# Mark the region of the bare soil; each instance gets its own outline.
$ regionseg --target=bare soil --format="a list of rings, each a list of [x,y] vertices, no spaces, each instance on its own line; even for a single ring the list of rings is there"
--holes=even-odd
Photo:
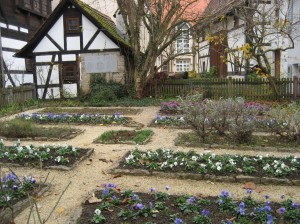
[[[158,190],[163,190],[167,184],[171,187],[169,194],[187,194],[195,195],[200,193],[205,196],[217,196],[224,188],[233,193],[237,199],[245,196],[245,190],[243,184],[233,183],[220,183],[208,181],[184,180],[141,176],[117,176],[111,175],[107,172],[113,164],[123,156],[129,150],[133,150],[135,146],[123,144],[115,144],[111,145],[92,143],[97,137],[106,131],[123,129],[134,130],[134,127],[124,127],[112,126],[68,125],[71,127],[85,129],[85,132],[73,139],[62,142],[56,142],[56,144],[61,144],[66,143],[79,148],[94,148],[95,150],[90,159],[82,162],[75,169],[68,171],[51,170],[48,179],[51,183],[53,187],[41,198],[37,202],[39,209],[41,218],[46,219],[52,209],[56,204],[60,196],[70,182],[70,186],[65,192],[53,213],[51,217],[47,223],[54,224],[75,223],[81,212],[81,205],[92,192],[104,183],[112,183],[117,184],[120,189],[131,189],[137,192],[143,192],[148,193],[150,188],[154,187]],[[141,149],[145,149],[170,148],[174,150],[187,151],[194,149],[198,154],[208,149],[202,148],[193,148],[182,146],[175,146],[173,141],[177,138],[177,134],[183,132],[188,133],[192,130],[183,130],[171,129],[167,127],[159,128],[147,127],[155,132],[151,141]],[[295,186],[263,185],[256,185],[253,195],[254,200],[261,200],[262,196],[266,194],[270,195],[272,201],[280,201],[280,196],[285,195],[292,198],[296,202],[300,203],[300,187]],[[135,121],[144,124],[145,127],[153,120],[159,111],[160,107],[143,107],[135,109],[142,109],[141,113],[129,116]],[[292,154],[286,153],[258,151],[253,151],[249,150],[245,151],[226,149],[213,149],[214,153],[219,154],[229,153],[232,154],[263,155],[267,154],[277,156],[284,156]],[[36,168],[21,167],[19,168],[13,168],[17,175],[32,175],[38,180],[44,180],[49,171]],[[15,224],[24,224],[28,218],[29,212],[28,208],[16,217]],[[47,142],[38,141],[25,141],[21,144],[31,144],[38,145],[47,144]],[[7,167],[2,167],[2,172],[9,172]],[[14,141],[6,142],[6,144],[11,145],[15,143]],[[33,215],[31,216],[30,223],[34,223]],[[26,111],[26,113],[30,113],[38,111],[38,110]],[[12,119],[14,116],[1,119]],[[300,153],[292,153],[299,157]]]

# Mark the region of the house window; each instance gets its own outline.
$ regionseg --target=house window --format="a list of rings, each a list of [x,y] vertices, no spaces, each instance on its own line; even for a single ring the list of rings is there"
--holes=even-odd
[[[189,36],[189,26],[186,22],[184,25],[180,27],[180,31],[178,30],[180,33],[178,37],[177,36],[176,45],[177,53],[186,53],[190,51]]]
[[[176,60],[176,71],[179,72],[189,71],[190,69],[189,70],[190,64],[190,60],[188,59],[180,59]]]
[[[162,71],[164,72],[168,72],[168,64],[164,64],[162,67]]]
[[[67,18],[66,21],[66,29],[68,33],[74,33],[79,32],[79,18]]]
[[[76,62],[72,63],[68,62],[70,63],[63,63],[62,68],[62,74],[63,82],[66,83],[72,83],[77,81],[78,79],[78,67]]]

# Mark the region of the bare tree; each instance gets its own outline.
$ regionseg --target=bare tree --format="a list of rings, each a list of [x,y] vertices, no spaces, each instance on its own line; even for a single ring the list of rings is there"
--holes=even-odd
[[[275,77],[280,78],[280,63],[276,63],[276,59],[280,61],[281,53],[295,47],[295,41],[299,36],[299,24],[291,19],[291,9],[293,4],[291,0],[260,1],[260,0],[232,0],[227,2],[221,7],[224,11],[216,10],[206,11],[205,17],[202,21],[201,28],[205,27],[208,34],[207,39],[209,42],[225,46],[225,50],[221,56],[225,63],[229,63],[233,66],[239,67],[239,73],[242,69],[247,72],[251,71],[251,64],[256,65],[254,71],[257,74],[263,76],[269,80],[274,93],[277,97],[278,93],[274,80],[271,75],[272,71],[272,66],[275,65]],[[246,41],[240,41],[241,36],[233,32],[236,28],[240,34],[242,33]],[[220,30],[226,30],[226,32],[220,32]],[[230,17],[233,22],[230,24]],[[275,62],[273,55],[275,53]]]
[[[182,32],[182,28],[186,21],[187,22],[193,25],[199,17],[200,11],[196,11],[194,7],[197,4],[205,4],[207,0],[125,0],[116,0],[118,4],[120,12],[122,16],[129,44],[131,46],[133,55],[133,68],[132,72],[134,78],[136,97],[140,99],[143,95],[143,90],[147,82],[152,79],[153,76],[162,65],[156,66],[157,58],[165,52]],[[164,54],[164,64],[168,63],[171,60],[180,55],[191,53],[192,52],[179,52],[173,51],[174,53]],[[146,39],[142,36],[146,36]]]

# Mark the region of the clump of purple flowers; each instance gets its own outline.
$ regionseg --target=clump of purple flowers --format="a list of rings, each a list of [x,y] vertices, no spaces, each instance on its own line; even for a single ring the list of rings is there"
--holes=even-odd
[[[18,176],[14,173],[8,173],[7,175],[3,177],[0,181],[0,207],[3,206],[5,207],[6,204],[13,200],[17,200],[27,196],[27,193],[31,191],[34,187],[36,183],[36,181],[32,176],[26,177],[28,176],[24,176],[23,180],[18,178]]]
[[[173,100],[166,102],[162,102],[161,105],[161,109],[164,110],[169,111],[180,110],[180,105],[181,107],[180,103],[174,100]]]

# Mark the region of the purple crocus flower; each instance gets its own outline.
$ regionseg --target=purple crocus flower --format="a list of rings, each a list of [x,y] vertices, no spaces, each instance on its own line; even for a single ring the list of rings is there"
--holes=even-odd
[[[273,219],[272,215],[268,214],[267,217],[267,223],[265,224],[272,224],[273,223]]]
[[[165,190],[166,188],[167,192],[170,188],[170,186],[166,186]]]
[[[13,190],[18,190],[20,188],[16,185],[13,185],[12,189],[13,187]]]
[[[139,203],[135,206],[139,209],[142,210],[143,210],[145,206],[143,204]]]
[[[195,197],[193,197],[193,196],[189,198],[188,201],[189,204],[193,204],[195,201],[196,200]]]
[[[138,198],[138,197],[135,193],[132,197],[132,200],[136,201]]]
[[[246,192],[247,196],[248,195],[252,194],[253,190],[249,189],[247,189]]]
[[[283,207],[279,208],[279,211],[280,215],[283,215],[285,211],[285,209],[286,208]]]
[[[156,188],[152,188],[151,186],[150,191],[150,192],[154,192],[155,193],[156,192]]]
[[[104,197],[109,194],[109,188],[108,190],[107,188],[103,190],[102,193],[102,197]]]
[[[269,195],[265,195],[265,199],[269,199],[271,197]]]
[[[243,202],[242,201],[239,205],[239,211],[240,215],[245,215],[245,203]]]
[[[266,212],[270,212],[271,211],[271,207],[267,205],[266,207],[265,205],[265,210]]]
[[[208,211],[205,209],[203,209],[202,212],[202,216],[206,217],[207,216],[209,215],[209,211]]]
[[[175,220],[175,224],[182,224],[183,222],[183,220],[179,218],[176,218]]]
[[[229,194],[227,190],[222,190],[221,195],[222,196],[226,198],[230,195]]]

